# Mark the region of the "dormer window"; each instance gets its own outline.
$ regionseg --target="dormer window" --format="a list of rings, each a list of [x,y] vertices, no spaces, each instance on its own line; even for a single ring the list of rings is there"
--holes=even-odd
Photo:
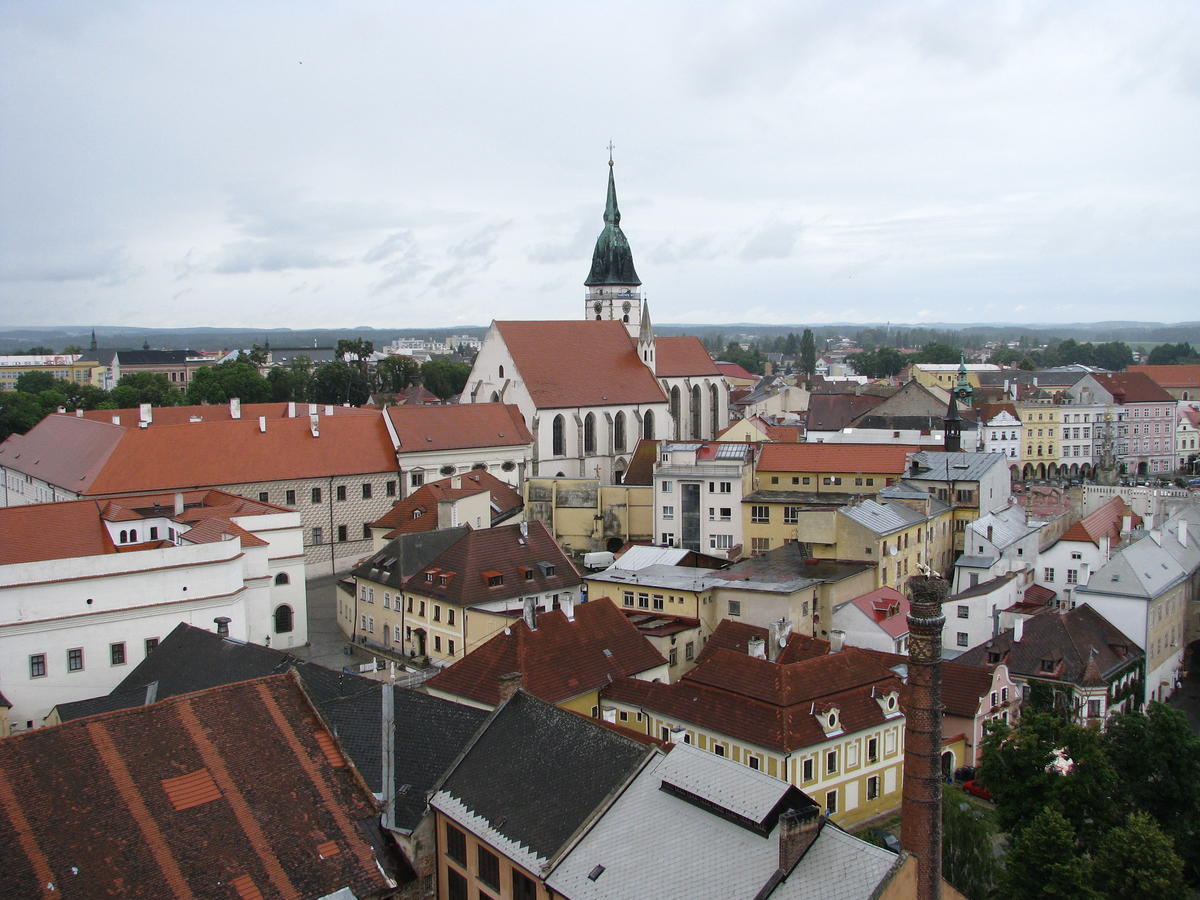
[[[842,726],[840,720],[840,710],[837,708],[831,708],[816,713],[816,717],[827,737],[831,737],[842,732]]]
[[[1040,662],[1040,671],[1044,673],[1052,673],[1055,669],[1055,660],[1048,658],[1043,658]]]
[[[1000,653],[996,651],[989,651],[987,655],[987,660],[988,664],[998,664],[1000,661]]]
[[[413,510],[412,517],[414,520],[420,518],[424,513],[422,509],[418,508]]]
[[[481,573],[482,577],[489,588],[502,586],[504,583],[504,578],[502,573],[496,570],[488,570]]]
[[[425,575],[425,579],[426,583],[433,583],[434,579],[434,573],[428,571]]]

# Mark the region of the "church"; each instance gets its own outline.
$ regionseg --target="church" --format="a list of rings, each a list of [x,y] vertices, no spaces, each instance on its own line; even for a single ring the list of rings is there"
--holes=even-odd
[[[619,483],[639,439],[708,440],[728,424],[728,385],[700,340],[694,337],[655,337],[628,241],[621,228],[611,157],[603,228],[597,240],[585,288],[583,317],[579,320],[539,321],[492,321],[460,400],[464,403],[500,402],[517,405],[533,437],[533,476],[598,477],[604,483]]]

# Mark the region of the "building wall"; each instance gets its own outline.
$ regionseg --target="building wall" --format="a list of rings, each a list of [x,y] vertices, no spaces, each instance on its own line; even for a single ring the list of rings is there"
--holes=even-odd
[[[518,489],[524,477],[531,471],[532,444],[429,451],[401,449],[397,454],[400,477],[400,495],[406,497],[423,484],[457,474],[464,475],[477,469],[484,469],[500,480]]]
[[[841,493],[874,494],[883,488],[894,483],[900,475],[896,473],[837,471],[775,471],[759,468],[756,473],[756,490],[785,490],[818,493]]]
[[[651,540],[653,531],[653,488],[649,486],[604,485],[596,478],[530,478],[524,484],[525,514],[528,521],[542,521],[563,549],[576,557],[586,552],[608,550],[610,541],[619,546],[629,541]]]
[[[742,515],[742,498],[752,481],[752,467],[748,464],[726,465],[711,463],[688,464],[672,460],[655,469],[654,480],[655,543],[669,546],[682,546],[719,556],[741,548],[740,556],[748,555],[743,540]],[[693,546],[684,542],[683,498],[686,485],[699,485],[699,522],[698,543]],[[678,452],[672,456],[683,456],[685,452]]]
[[[451,897],[449,879],[456,876],[461,877],[467,885],[461,896],[472,898],[486,896],[508,898],[513,896],[513,872],[535,883],[537,900],[549,900],[550,894],[539,877],[514,862],[495,847],[480,840],[468,829],[456,823],[440,811],[436,811],[437,845],[437,897],[441,900],[447,900]],[[495,855],[499,860],[499,885],[491,885],[479,880],[478,855],[480,848]],[[452,859],[447,853],[447,828],[456,828],[465,835],[465,855],[462,861]]]

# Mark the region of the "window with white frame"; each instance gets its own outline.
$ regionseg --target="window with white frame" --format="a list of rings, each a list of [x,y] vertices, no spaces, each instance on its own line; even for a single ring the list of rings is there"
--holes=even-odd
[[[673,519],[674,515],[674,507],[671,505],[664,505],[662,508],[662,519]]]

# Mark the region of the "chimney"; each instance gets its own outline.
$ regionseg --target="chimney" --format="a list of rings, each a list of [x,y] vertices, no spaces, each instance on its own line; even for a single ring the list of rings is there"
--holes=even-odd
[[[296,405],[295,401],[289,401],[287,405],[287,414],[288,418],[296,418]]]
[[[149,683],[146,687],[144,701],[144,705],[150,705],[156,702],[158,687],[158,680]]]
[[[319,438],[319,416],[315,413],[310,416],[310,429],[311,433],[314,438]]]
[[[184,496],[183,492],[175,492],[174,497],[174,515],[178,516],[182,515],[184,508]]]
[[[822,821],[819,807],[815,805],[802,810],[791,809],[781,815],[778,820],[779,840],[779,869],[786,877],[801,859],[819,835]]]
[[[457,474],[451,475],[450,483],[451,489],[457,490],[461,488],[461,477]]]
[[[334,413],[334,406],[326,404],[324,414],[327,416],[332,416]]]
[[[1099,540],[1099,546],[1101,554],[1101,558],[1103,562],[1107,562],[1110,556],[1110,537],[1107,535],[1102,535]]]
[[[1132,515],[1123,515],[1121,521],[1121,531],[1120,533],[1122,537],[1128,534],[1132,529]]]
[[[1024,617],[1017,616],[1014,621],[1014,625],[1013,638],[1015,644],[1021,641],[1023,637],[1023,633]]]
[[[213,620],[217,627],[217,635],[224,637],[229,637],[229,624],[231,620],[228,616],[218,616]]]
[[[914,576],[907,581],[907,589],[910,596],[908,662],[908,697],[904,740],[905,764],[903,788],[901,834],[903,848],[917,858],[917,896],[925,900],[940,900],[942,827],[941,814],[942,778],[940,764],[942,737],[942,644],[941,637],[945,622],[942,605],[949,593],[949,584],[943,579],[930,576]]]
[[[1181,519],[1178,523],[1178,527],[1177,534],[1180,545],[1186,548],[1188,545],[1188,525],[1186,520]]]
[[[382,685],[381,734],[381,789],[383,805],[383,827],[393,830],[396,828],[395,811],[396,788],[395,777],[394,684],[385,681]]]
[[[790,634],[791,624],[789,620],[785,619],[781,619],[771,623],[770,634],[770,644],[768,650],[768,657],[773,663],[778,657],[780,652],[786,645]]]
[[[528,538],[528,521],[523,521],[519,523],[520,536],[523,541]]]
[[[830,632],[830,652],[835,653],[839,652],[843,649],[845,640],[845,634],[844,630],[838,629],[832,629]]]
[[[77,418],[82,418],[85,411],[81,408],[75,409],[75,414]]]
[[[231,419],[241,419],[241,413],[240,398],[230,398],[229,405],[230,403],[230,413]]]
[[[766,659],[766,654],[765,647],[766,643],[765,639],[758,637],[753,637],[748,640],[747,647],[749,656],[759,659]]]
[[[523,616],[526,623],[532,632],[537,630],[537,598],[533,596],[523,598]]]
[[[149,403],[139,404],[139,423],[151,424],[153,415],[152,412],[152,405]]]
[[[259,416],[258,419],[259,428],[260,432],[265,434],[267,430],[267,420],[266,416]]]
[[[308,412],[310,416],[317,415],[318,413],[318,408],[317,404],[313,403],[308,403]]]
[[[458,512],[456,503],[452,500],[448,499],[439,499],[437,505],[437,528],[442,529],[454,527],[458,525],[457,512]]]
[[[505,701],[523,686],[523,675],[519,672],[513,672],[498,677],[500,702]]]
[[[574,602],[569,593],[567,593],[560,602],[560,608],[569,622],[574,622]]]

